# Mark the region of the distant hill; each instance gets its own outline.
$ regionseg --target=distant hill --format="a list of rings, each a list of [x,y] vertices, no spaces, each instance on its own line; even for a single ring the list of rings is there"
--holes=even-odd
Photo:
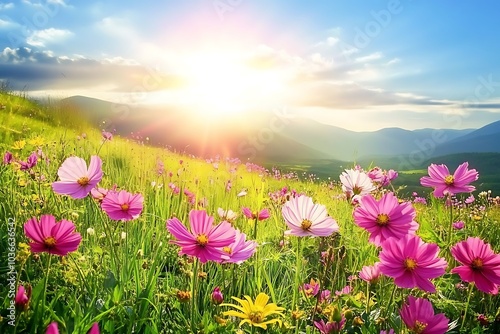
[[[476,130],[442,144],[437,147],[433,155],[436,156],[467,152],[500,152],[500,145],[498,144],[500,141],[500,121],[496,121]]]
[[[84,115],[94,125],[122,135],[137,138],[148,138],[151,144],[163,146],[201,156],[209,156],[217,154],[225,154],[258,161],[273,159],[294,161],[304,159],[335,159],[341,161],[350,161],[377,162],[398,169],[412,169],[432,157],[464,152],[500,152],[500,145],[495,144],[500,140],[500,121],[488,125],[480,129],[421,129],[412,131],[399,128],[385,128],[377,131],[365,132],[357,132],[303,118],[279,118],[282,116],[258,110],[253,115],[236,115],[215,119],[160,106],[131,106],[80,96],[74,96],[61,101],[70,110]],[[387,158],[387,164],[379,158],[383,156]]]

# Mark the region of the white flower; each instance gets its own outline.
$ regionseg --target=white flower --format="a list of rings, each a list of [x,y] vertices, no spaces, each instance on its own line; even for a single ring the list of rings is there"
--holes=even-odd
[[[89,227],[87,230],[87,234],[91,236],[95,235],[95,230],[93,228]]]

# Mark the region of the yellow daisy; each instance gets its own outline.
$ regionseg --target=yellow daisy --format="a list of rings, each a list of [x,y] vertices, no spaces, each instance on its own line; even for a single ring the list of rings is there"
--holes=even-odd
[[[37,147],[44,146],[45,144],[45,139],[40,136],[36,136],[28,141],[29,144]]]
[[[240,311],[232,310],[223,312],[223,316],[232,316],[244,319],[239,324],[240,328],[244,323],[248,323],[249,325],[266,329],[268,324],[277,323],[282,327],[282,321],[276,318],[268,320],[265,319],[271,315],[276,314],[283,316],[281,312],[285,309],[273,303],[267,304],[269,297],[264,293],[260,293],[256,298],[254,303],[250,297],[246,295],[243,297],[247,300],[243,300],[232,296],[232,299],[236,300],[241,306],[233,304],[220,304],[223,306],[230,306]]]
[[[21,150],[25,147],[26,143],[26,141],[24,140],[19,140],[15,142],[14,141],[12,148],[15,150]]]

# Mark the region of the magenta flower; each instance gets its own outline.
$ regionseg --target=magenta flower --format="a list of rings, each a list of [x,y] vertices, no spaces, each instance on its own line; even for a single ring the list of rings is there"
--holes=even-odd
[[[342,184],[342,191],[346,194],[348,199],[358,195],[363,196],[367,194],[376,189],[370,177],[366,173],[361,170],[357,169],[352,169],[344,171],[340,176],[340,180]]]
[[[14,160],[12,153],[8,151],[6,151],[6,153],[4,155],[3,160],[3,164],[7,165],[8,164],[12,163]]]
[[[23,285],[19,285],[17,292],[15,296],[15,304],[18,309],[24,310],[24,311],[28,309],[30,299],[31,295],[31,290],[32,292],[31,286],[28,286],[28,289],[26,290]]]
[[[443,164],[440,165],[432,164],[428,167],[428,174],[431,176],[425,176],[420,179],[421,186],[431,187],[435,189],[433,193],[435,197],[442,197],[446,195],[453,195],[459,193],[465,193],[474,191],[475,187],[469,184],[477,180],[478,178],[478,172],[474,169],[468,170],[468,162],[463,162],[456,170],[453,175],[451,175],[447,166]]]
[[[212,290],[211,298],[212,302],[217,305],[221,304],[224,300],[223,295],[219,287],[215,287],[213,291]]]
[[[336,221],[328,215],[326,207],[320,204],[314,204],[311,198],[307,196],[300,196],[289,200],[282,206],[282,214],[288,227],[290,230],[285,231],[285,235],[304,236],[310,236],[314,237],[319,236],[328,236],[335,232],[339,232],[339,227]]]
[[[381,263],[377,262],[373,265],[367,266],[363,266],[363,267],[359,273],[359,277],[363,280],[372,284],[376,283],[378,280],[381,274],[380,269],[380,264]]]
[[[465,226],[465,225],[464,221],[458,221],[453,223],[452,222],[452,227],[457,230],[460,230],[464,228]]]
[[[189,214],[190,228],[191,232],[185,227],[179,219],[175,218],[169,219],[166,226],[169,231],[177,240],[170,241],[181,247],[179,254],[184,254],[199,258],[202,263],[209,261],[213,261],[228,260],[229,258],[222,248],[229,245],[235,241],[235,230],[228,222],[223,222],[215,226],[213,224],[214,218],[210,216],[203,210],[191,210]]]
[[[247,218],[252,219],[256,219],[260,221],[267,219],[270,217],[270,213],[268,209],[263,209],[259,212],[255,211],[252,212],[249,208],[245,207],[243,207],[242,210],[243,213]]]
[[[20,170],[28,170],[36,166],[38,159],[36,152],[33,152],[28,158],[26,162],[22,161],[19,161],[20,166]]]
[[[341,332],[346,322],[346,318],[342,314],[340,322],[334,321],[329,321],[326,323],[322,320],[318,321],[314,321],[314,326],[318,329],[321,334],[337,334]]]
[[[400,311],[401,318],[410,331],[421,334],[443,334],[447,332],[449,319],[442,313],[438,314],[434,314],[433,305],[426,299],[409,296],[407,304],[403,305]]]
[[[395,333],[394,329],[387,329],[389,330],[384,330],[380,331],[380,333],[378,334],[395,334]]]
[[[366,195],[360,199],[360,205],[354,210],[353,214],[355,223],[366,230],[370,233],[369,241],[377,246],[381,246],[384,241],[391,237],[400,238],[408,234],[414,234],[420,225],[415,220],[416,214],[415,210],[410,202],[399,203],[393,193],[387,193],[378,201],[371,195]]]
[[[430,281],[430,279],[438,277],[444,274],[447,266],[446,259],[438,257],[439,247],[435,244],[424,243],[421,238],[415,235],[406,235],[400,239],[398,238],[388,238],[382,245],[382,250],[379,255],[380,259],[380,270],[382,274],[394,278],[394,283],[398,286],[404,288],[412,288],[417,287],[428,292],[436,292],[435,286]]]
[[[108,192],[108,189],[97,187],[96,188],[92,188],[90,193],[92,197],[98,201],[98,202],[102,202],[103,200],[106,196]]]
[[[92,326],[88,332],[86,333],[89,334],[100,334],[100,332],[99,327],[97,322],[94,322]]]
[[[299,286],[299,290],[304,293],[305,296],[309,298],[310,297],[316,296],[318,294],[320,287],[320,286],[319,282],[311,278],[310,281],[310,283],[305,283],[301,286]]]
[[[57,322],[51,322],[48,326],[46,330],[45,334],[59,334],[58,326]]]
[[[450,249],[453,256],[462,265],[452,269],[451,273],[457,273],[463,281],[475,283],[478,289],[486,293],[493,294],[498,294],[498,287],[500,284],[500,255],[494,253],[490,245],[479,238],[475,237],[470,237],[465,241],[459,242]]]
[[[240,264],[248,259],[255,253],[257,245],[258,245],[256,241],[251,240],[247,241],[246,239],[246,235],[238,230],[235,230],[235,238],[234,242],[229,245],[222,248],[224,252],[229,258],[224,260],[223,262],[226,262]]]
[[[75,199],[78,199],[86,197],[102,178],[103,173],[102,170],[102,160],[97,156],[92,156],[90,162],[88,169],[86,163],[82,158],[76,157],[70,157],[66,159],[58,170],[58,175],[61,181],[54,182],[52,185],[54,192],[64,195],[68,195]]]
[[[138,218],[143,209],[143,203],[144,199],[141,194],[132,194],[124,190],[118,192],[114,191],[108,191],[108,192],[102,201],[101,206],[102,210],[108,215],[110,219],[115,220],[130,221]]]
[[[75,232],[75,226],[72,221],[64,220],[56,222],[55,217],[51,215],[42,215],[39,222],[34,216],[24,224],[24,231],[26,236],[31,240],[30,245],[31,251],[35,253],[44,252],[57,255],[64,256],[69,253],[77,250],[82,238],[78,232]]]

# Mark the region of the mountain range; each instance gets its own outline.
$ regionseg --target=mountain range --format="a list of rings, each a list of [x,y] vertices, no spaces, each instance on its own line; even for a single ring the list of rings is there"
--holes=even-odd
[[[214,119],[207,117],[193,117],[193,114],[158,106],[133,106],[105,101],[82,96],[74,96],[60,101],[68,111],[84,115],[92,124],[117,134],[143,140],[147,137],[150,144],[166,146],[174,150],[207,157],[219,154],[258,161],[269,159],[276,161],[284,161],[292,159],[328,159],[344,161],[354,161],[397,157],[398,164],[404,169],[411,169],[434,157],[465,152],[500,152],[500,120],[478,129],[431,129],[407,130],[399,128],[385,128],[377,131],[365,132],[358,132],[320,123],[310,119],[295,118],[275,113],[271,114],[262,112],[252,116],[244,115]]]

